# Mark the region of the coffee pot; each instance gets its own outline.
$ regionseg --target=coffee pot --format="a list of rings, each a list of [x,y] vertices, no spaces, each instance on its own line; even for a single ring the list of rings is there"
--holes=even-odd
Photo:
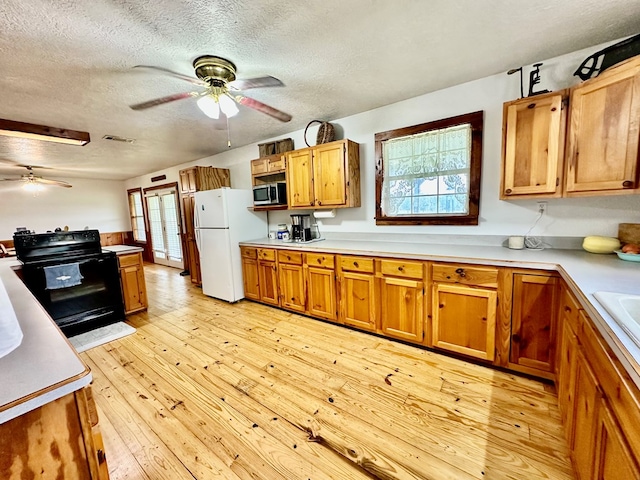
[[[293,241],[304,242],[312,240],[311,233],[311,223],[309,214],[294,214],[290,215],[292,222],[292,229],[291,236]]]

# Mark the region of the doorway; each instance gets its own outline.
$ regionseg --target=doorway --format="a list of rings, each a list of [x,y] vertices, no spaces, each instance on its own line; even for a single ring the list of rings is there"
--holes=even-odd
[[[183,257],[180,232],[180,220],[177,191],[176,187],[145,192],[151,237],[152,252],[154,263],[182,269],[183,265]]]

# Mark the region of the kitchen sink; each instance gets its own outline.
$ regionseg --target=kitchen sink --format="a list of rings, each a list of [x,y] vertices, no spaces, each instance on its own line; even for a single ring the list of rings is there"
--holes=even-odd
[[[595,292],[594,295],[598,301],[630,337],[640,348],[640,295],[625,294],[610,292]]]

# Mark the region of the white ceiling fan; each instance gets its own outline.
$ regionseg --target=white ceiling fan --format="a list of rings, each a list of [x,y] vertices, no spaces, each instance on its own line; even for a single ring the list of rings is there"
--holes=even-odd
[[[42,190],[42,185],[49,185],[58,186],[71,189],[72,185],[63,181],[47,179],[40,176],[36,176],[33,172],[33,166],[22,166],[27,169],[28,173],[22,175],[18,178],[2,178],[0,181],[19,181],[23,182],[22,188],[28,191],[35,192]]]

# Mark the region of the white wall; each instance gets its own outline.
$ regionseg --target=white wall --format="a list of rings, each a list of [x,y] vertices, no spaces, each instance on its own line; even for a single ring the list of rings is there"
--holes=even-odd
[[[348,138],[360,144],[362,207],[339,210],[335,218],[319,221],[322,232],[406,233],[480,235],[526,234],[537,216],[537,200],[499,201],[502,112],[502,103],[519,98],[519,75],[508,76],[503,73],[421,96],[356,115],[333,121],[337,131],[343,134],[337,138]],[[479,226],[375,226],[375,176],[374,137],[375,133],[471,112],[479,110],[485,111],[480,216]],[[549,199],[547,213],[530,234],[534,235],[579,237],[595,234],[616,236],[619,222],[640,222],[640,195],[619,196],[564,199]],[[167,182],[177,180],[179,169],[192,165],[217,166],[231,169],[232,188],[250,188],[250,161],[258,156],[257,143],[166,170],[128,180],[127,188],[150,185],[149,178],[158,174],[167,173]],[[573,72],[587,56],[602,48],[605,44],[546,61],[541,70],[542,82],[537,89],[557,90],[578,83],[577,77],[573,77]],[[290,223],[288,211],[270,212],[270,224],[273,228],[277,223]],[[283,136],[293,138],[296,148],[304,148],[303,131],[299,130]],[[307,136],[311,144],[315,143],[316,129]],[[530,68],[524,67],[525,82]]]
[[[80,230],[87,226],[105,233],[131,230],[127,204],[126,190],[122,181],[75,179],[64,179],[72,184],[73,188],[64,188],[52,186],[46,187],[35,196],[21,189],[21,182],[0,182],[0,239],[10,240],[17,227],[23,227],[41,233],[60,227],[68,226],[72,230]]]

